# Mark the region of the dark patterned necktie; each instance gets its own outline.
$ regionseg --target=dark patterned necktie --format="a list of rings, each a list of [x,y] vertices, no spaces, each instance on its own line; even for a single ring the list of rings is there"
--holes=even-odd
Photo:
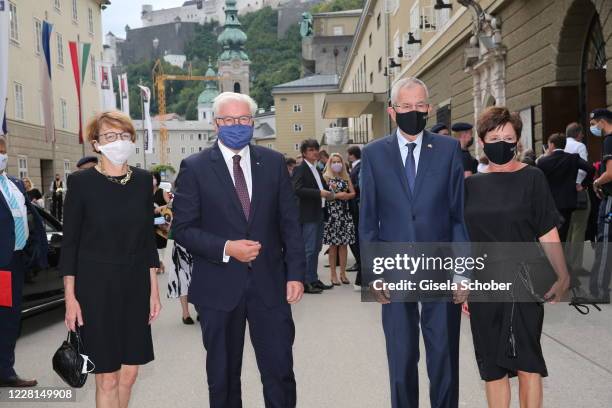
[[[411,192],[413,192],[416,176],[416,166],[413,152],[416,146],[416,143],[407,143],[406,145],[408,149],[408,153],[406,157],[405,166],[405,170],[408,181],[409,187]]]
[[[233,173],[234,177],[235,189],[240,201],[245,216],[248,221],[250,212],[250,199],[247,185],[245,177],[242,169],[240,165],[241,157],[240,155],[233,155]]]

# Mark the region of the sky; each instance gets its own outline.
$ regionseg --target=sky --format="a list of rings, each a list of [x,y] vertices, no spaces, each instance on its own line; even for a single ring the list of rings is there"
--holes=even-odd
[[[177,7],[183,4],[185,0],[111,0],[111,4],[102,13],[103,34],[105,35],[110,31],[120,38],[125,38],[125,29],[126,24],[133,28],[141,27],[141,22],[140,17],[142,8],[142,4],[152,4],[154,10],[165,8]]]

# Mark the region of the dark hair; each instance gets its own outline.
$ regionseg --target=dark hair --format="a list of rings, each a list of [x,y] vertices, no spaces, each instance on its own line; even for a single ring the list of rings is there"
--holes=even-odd
[[[158,188],[161,183],[161,174],[158,172],[152,172],[152,176],[154,177],[157,182],[157,183]]]
[[[297,163],[295,159],[291,157],[287,157],[289,158],[286,158],[286,164],[287,166],[291,165],[295,165]]]
[[[320,146],[317,140],[313,139],[306,139],[301,142],[300,151],[302,155],[310,148],[314,148],[319,151],[320,147]]]
[[[347,149],[347,154],[350,155],[354,156],[357,159],[361,159],[361,150],[359,146],[352,146]]]
[[[568,125],[566,129],[566,137],[571,138],[577,139],[579,135],[583,134],[584,130],[582,125],[578,123],[574,122]]]
[[[552,143],[555,147],[557,149],[565,149],[567,140],[565,135],[561,133],[554,133],[547,139],[547,143]]]
[[[489,107],[481,114],[477,122],[477,130],[478,136],[483,142],[487,133],[509,123],[511,124],[517,136],[517,139],[520,139],[523,125],[518,113],[512,113],[505,107]]]
[[[329,158],[329,155],[327,151],[325,150],[320,150],[319,153],[320,156],[325,156],[323,157]]]

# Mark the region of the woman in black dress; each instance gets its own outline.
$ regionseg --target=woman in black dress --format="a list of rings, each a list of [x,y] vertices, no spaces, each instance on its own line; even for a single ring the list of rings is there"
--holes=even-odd
[[[23,180],[28,198],[31,202],[37,205],[42,208],[44,208],[44,202],[43,197],[40,191],[36,188],[32,182],[28,177],[24,177]]]
[[[163,189],[159,187],[161,183],[161,174],[158,172],[152,172],[153,188],[153,202],[155,217],[163,216],[162,212],[167,208],[170,201],[170,198],[167,192]],[[165,267],[163,262],[165,250],[167,246],[168,237],[167,239],[170,226],[169,224],[157,225],[155,232],[155,237],[157,248],[161,252],[160,257],[160,273],[165,273]]]
[[[65,321],[68,328],[74,331],[77,323],[83,340],[85,351],[95,366],[96,382],[96,406],[101,407],[127,407],[139,366],[154,360],[150,323],[158,317],[161,308],[156,273],[160,263],[153,235],[153,216],[151,176],[147,171],[127,166],[127,160],[134,151],[135,131],[130,119],[120,112],[104,112],[95,116],[87,126],[87,136],[95,151],[102,153],[101,162],[95,167],[71,174],[65,205],[65,215],[60,270],[64,278],[66,313]]]
[[[543,248],[557,275],[557,280],[545,296],[552,302],[558,301],[569,288],[569,278],[557,232],[558,214],[546,179],[540,169],[517,161],[516,146],[521,134],[522,124],[518,115],[512,114],[505,108],[493,107],[483,113],[477,122],[479,142],[489,160],[488,171],[466,178],[465,219],[472,242],[534,242],[547,243]],[[490,407],[510,407],[510,390],[509,377],[519,376],[520,407],[542,407],[542,377],[548,376],[540,342],[544,313],[543,304],[535,302],[508,303],[469,303],[470,318],[476,357],[481,377],[486,383],[487,398]],[[507,348],[511,324],[516,341],[516,354],[513,358]]]

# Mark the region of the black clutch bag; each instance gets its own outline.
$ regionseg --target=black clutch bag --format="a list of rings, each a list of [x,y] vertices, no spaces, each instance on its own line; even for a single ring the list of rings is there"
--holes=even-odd
[[[88,357],[84,354],[84,348],[77,328],[75,332],[69,331],[67,338],[55,353],[52,360],[53,370],[70,386],[76,388],[80,388],[85,384],[89,372],[93,370],[88,370]]]

